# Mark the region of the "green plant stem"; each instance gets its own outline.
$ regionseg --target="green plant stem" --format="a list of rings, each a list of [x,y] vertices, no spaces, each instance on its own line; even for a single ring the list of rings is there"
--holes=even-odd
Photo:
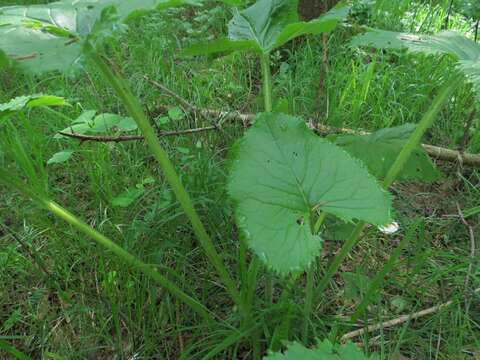
[[[394,250],[380,272],[376,275],[371,284],[367,290],[360,304],[357,308],[353,315],[351,316],[350,323],[353,324],[362,316],[375,295],[379,289],[385,277],[392,269],[402,252],[414,236],[415,232],[419,225],[418,222],[409,229],[407,233],[402,239],[398,245]]]
[[[175,285],[149,265],[143,262],[116,244],[110,239],[106,237],[79,219],[74,215],[56,203],[45,197],[36,193],[36,191],[20,181],[12,177],[4,170],[0,168],[0,181],[7,185],[28,196],[40,206],[48,210],[80,231],[88,236],[123,260],[127,264],[138,269],[187,305],[193,310],[210,322],[214,321],[210,313],[202,304],[185,293]]]
[[[302,339],[305,344],[308,340],[309,324],[309,319],[312,311],[314,294],[314,278],[315,266],[311,265],[306,271],[306,279],[305,298],[304,309],[303,330]],[[321,212],[312,228],[312,233],[317,235],[321,228],[327,216],[327,212]]]
[[[306,275],[306,283],[305,298],[304,311],[303,328],[302,341],[307,344],[308,339],[309,325],[309,321],[312,310],[314,290],[314,267],[312,264],[308,270],[307,268]]]
[[[413,132],[397,157],[394,163],[389,170],[383,182],[383,187],[386,189],[391,186],[406,163],[409,159],[412,153],[419,145],[421,140],[425,133],[432,125],[436,117],[446,102],[457,88],[462,84],[464,80],[462,76],[456,76],[446,84],[435,98],[432,104],[421,120],[417,125],[415,131]]]
[[[159,163],[165,177],[176,196],[181,206],[191,223],[195,234],[210,261],[215,268],[221,280],[225,286],[229,294],[238,307],[242,310],[243,306],[240,295],[222,260],[217,252],[198,215],[189,196],[181,182],[166,152],[163,148],[140,103],[130,90],[125,80],[117,74],[114,73],[109,65],[94,51],[89,52],[90,57],[105,79],[111,86],[122,102],[130,116],[135,120],[154,156]]]
[[[270,66],[270,54],[266,53],[261,55],[261,64],[263,81],[264,103],[265,108],[265,112],[272,112],[273,108],[272,91],[273,87],[272,86],[272,76]]]
[[[313,234],[317,234],[319,231],[325,220],[327,216],[327,213],[325,212],[321,212],[314,226],[313,230]]]
[[[414,150],[420,143],[420,141],[426,131],[432,124],[434,120],[446,102],[457,88],[463,83],[463,77],[457,76],[450,80],[441,90],[435,98],[431,106],[418,124],[416,128],[399,154],[387,174],[383,182],[383,186],[386,190],[393,183]],[[338,254],[334,258],[320,282],[316,290],[318,298],[322,295],[329,283],[338,270],[343,261],[357,243],[366,223],[362,221],[359,221]]]

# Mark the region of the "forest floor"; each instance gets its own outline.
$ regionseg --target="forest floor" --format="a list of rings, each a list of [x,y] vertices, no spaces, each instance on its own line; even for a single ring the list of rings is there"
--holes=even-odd
[[[66,97],[73,106],[61,110],[64,117],[40,110],[27,113],[18,132],[38,165],[45,169],[51,197],[129,251],[168,274],[183,288],[193,290],[202,302],[225,319],[223,326],[210,327],[136,270],[131,269],[67,225],[57,220],[22,196],[0,185],[0,290],[0,337],[35,359],[153,359],[200,358],[230,335],[236,313],[224,290],[216,283],[212,268],[197,245],[191,227],[143,142],[103,143],[54,138],[56,133],[85,110],[94,109],[99,113],[126,113],[94,68],[76,77],[50,74],[39,79],[12,71],[0,74],[0,104],[23,94],[42,93]],[[353,338],[356,343],[386,359],[480,359],[480,294],[473,291],[480,287],[480,272],[478,268],[480,183],[480,170],[453,162],[435,162],[444,175],[441,180],[429,184],[397,182],[392,189],[400,232],[387,236],[370,227],[316,308],[312,322],[312,338],[328,338],[336,329],[330,324],[353,311],[364,289],[357,279],[371,279],[381,268],[402,237],[411,230],[415,235],[388,278],[377,300],[369,307],[366,321],[375,324],[448,303],[425,316]],[[325,125],[372,131],[386,127],[418,122],[429,106],[440,82],[454,71],[450,60],[350,48],[347,43],[358,28],[345,25],[328,37],[328,71],[324,72],[322,35],[293,42],[273,54],[274,88],[279,109],[307,118],[314,116]],[[194,42],[220,36],[230,15],[223,5],[150,14],[134,25],[125,36],[109,45],[109,58],[127,78],[148,112],[163,130],[177,130],[210,126],[219,119],[192,115],[182,109],[182,105],[147,79],[157,81],[200,108],[257,113],[262,107],[259,67],[256,57],[238,54],[218,59],[185,59],[179,56],[180,50]],[[225,190],[228,148],[246,131],[241,121],[225,123],[221,130],[162,139],[224,260],[234,268],[239,249],[232,207]],[[383,29],[436,32],[442,27],[446,10],[424,4],[378,1],[376,5],[357,9],[354,21]],[[458,150],[473,99],[471,88],[461,88],[439,117],[423,142]],[[142,183],[145,191],[127,207],[114,206],[113,199]],[[319,274],[341,245],[341,241],[327,238],[318,269]],[[11,138],[0,136],[0,163],[17,171],[11,160]],[[223,359],[250,357],[247,345],[241,343],[218,356]],[[45,165],[52,155],[64,149],[76,150],[72,158],[63,164]],[[466,33],[470,26],[459,16],[452,16],[450,28]],[[480,146],[472,140],[465,150],[478,153]],[[302,304],[302,292],[292,294]],[[0,1],[0,5],[11,5],[11,1]],[[257,294],[263,292],[261,280]]]

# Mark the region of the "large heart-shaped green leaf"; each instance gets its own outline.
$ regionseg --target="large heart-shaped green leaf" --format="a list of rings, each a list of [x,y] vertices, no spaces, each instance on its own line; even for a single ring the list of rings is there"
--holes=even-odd
[[[379,30],[374,29],[354,38],[351,43],[354,46],[372,46],[377,48],[394,49],[399,49],[404,48],[412,52],[437,55],[441,55],[445,54],[454,57],[457,61],[457,66],[466,76],[469,81],[473,84],[478,98],[480,98],[480,45],[460,34],[450,31],[445,31],[435,35],[413,34],[395,32]]]
[[[373,175],[379,178],[385,177],[410,136],[415,129],[415,124],[406,124],[396,127],[383,129],[368,135],[345,135],[336,137],[334,142],[353,156],[361,160],[368,168]],[[401,171],[399,178],[403,180],[437,181],[442,175],[436,168],[425,151],[421,146],[417,146],[412,155]]]
[[[311,232],[311,214],[317,210],[333,214],[346,221],[356,219],[380,225],[391,222],[390,213],[391,200],[389,194],[382,189],[361,163],[333,144],[316,136],[301,119],[282,114],[265,113],[258,116],[255,123],[242,140],[235,146],[232,169],[228,187],[229,192],[236,204],[236,215],[237,223],[254,251],[268,265],[280,273],[285,274],[297,270],[305,269],[319,253],[322,240]]]
[[[35,73],[53,70],[64,71],[79,63],[85,38],[95,32],[97,37],[105,36],[107,27],[112,31],[118,28],[118,24],[140,12],[156,8],[165,8],[193,2],[186,0],[65,0],[48,4],[24,6],[16,6],[0,7],[0,47],[9,57],[22,63],[26,68]],[[107,9],[115,9],[109,12],[107,17],[103,12]],[[100,19],[104,24],[99,24]]]
[[[349,7],[341,3],[320,18],[307,22],[299,21],[297,10],[297,1],[287,0],[260,0],[243,11],[235,10],[232,20],[228,23],[228,37],[213,42],[196,44],[183,51],[187,56],[216,53],[227,53],[235,51],[253,51],[261,53],[267,53],[281,46],[287,42],[299,36],[309,34],[315,34],[332,31],[341,20],[345,19],[349,11]]]
[[[316,348],[310,349],[296,342],[292,343],[284,353],[279,352],[277,353],[273,353],[265,357],[264,360],[363,360],[374,359],[363,354],[362,351],[350,342],[344,345],[333,345],[327,340],[326,340],[318,344]]]

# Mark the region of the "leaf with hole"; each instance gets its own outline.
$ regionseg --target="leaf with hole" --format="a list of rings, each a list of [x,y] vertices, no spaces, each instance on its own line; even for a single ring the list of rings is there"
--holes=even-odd
[[[297,2],[289,0],[259,0],[247,9],[241,10],[235,9],[233,17],[228,26],[228,37],[219,39],[213,42],[196,44],[186,49],[183,53],[188,56],[217,53],[227,53],[235,51],[252,51],[260,53],[268,53],[295,38],[303,35],[324,33],[332,31],[340,21],[345,20],[350,8],[341,2],[333,9],[319,18],[308,22],[299,21],[297,10]]]
[[[405,124],[397,127],[382,129],[368,135],[347,135],[337,136],[333,138],[335,144],[341,147],[353,156],[363,161],[373,175],[379,178],[384,178],[395,161],[408,139],[415,129],[415,124]],[[430,159],[428,155],[421,146],[417,146],[413,153],[399,175],[399,179],[404,180],[418,180],[430,182],[440,179],[442,175],[436,168]]]
[[[352,158],[340,148],[317,136],[305,126],[305,122],[301,119],[282,114],[264,113],[257,117],[254,125],[236,145],[232,155],[232,167],[228,187],[229,194],[236,203],[236,220],[250,246],[267,265],[282,274],[305,269],[318,256],[321,246],[322,240],[311,232],[311,214],[319,210],[332,214],[346,221],[356,219],[380,225],[390,223],[391,196],[384,190],[379,185],[358,160]]]

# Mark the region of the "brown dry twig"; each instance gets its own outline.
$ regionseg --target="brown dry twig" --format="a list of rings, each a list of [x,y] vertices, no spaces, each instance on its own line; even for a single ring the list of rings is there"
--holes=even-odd
[[[403,315],[397,318],[377,324],[369,325],[368,327],[352,331],[342,336],[342,341],[344,341],[363,335],[363,334],[373,332],[382,329],[393,327],[406,322],[426,316],[432,314],[436,313],[442,309],[451,305],[456,301],[451,300],[442,304],[428,308],[412,314],[407,315]],[[480,293],[480,287],[479,289],[474,290],[474,294]]]

